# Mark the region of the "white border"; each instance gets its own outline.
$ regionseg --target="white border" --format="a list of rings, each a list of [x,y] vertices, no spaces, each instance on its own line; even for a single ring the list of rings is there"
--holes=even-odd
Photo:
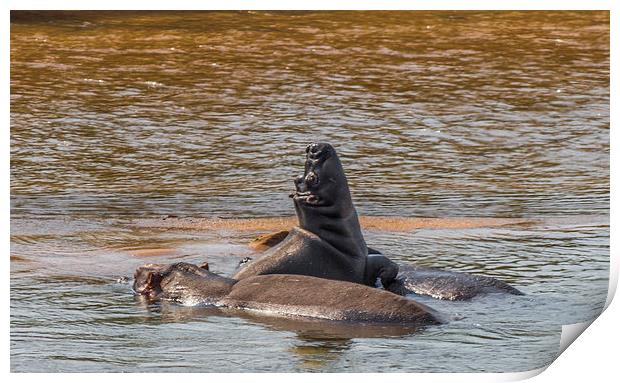
[[[10,40],[9,9],[50,9],[119,10],[152,9],[170,10],[181,9],[193,10],[202,9],[226,10],[231,9],[289,9],[293,10],[314,9],[338,10],[349,9],[387,10],[392,9],[441,10],[485,9],[492,10],[545,10],[566,9],[581,10],[604,9],[611,10],[611,46],[612,80],[616,75],[618,39],[618,4],[612,1],[573,1],[547,0],[543,2],[531,0],[515,1],[459,1],[455,0],[406,2],[398,0],[366,1],[327,1],[323,0],[286,2],[282,1],[247,1],[232,0],[220,2],[190,0],[160,1],[150,0],[126,1],[84,1],[70,0],[58,1],[11,0],[3,2],[5,8],[2,13],[3,49],[7,53]],[[537,375],[546,368],[523,373],[489,374],[391,374],[386,378],[405,379],[420,379],[434,382],[459,381],[481,382],[518,380],[536,376],[532,381],[580,381],[597,376],[617,376],[616,358],[620,310],[616,302],[608,308],[594,326],[589,327],[561,357],[552,364],[544,374]],[[107,376],[103,374],[11,374],[11,381],[21,381],[57,379],[64,381],[144,379],[166,380],[180,378],[189,380],[246,378],[261,381],[314,381],[319,377],[313,374],[297,374],[293,377],[287,374],[214,374],[207,377],[197,374],[151,374]],[[9,121],[10,90],[3,92],[2,108],[7,127],[3,135],[4,149],[3,185],[9,197],[10,145]],[[618,261],[614,253],[617,249],[617,236],[611,233],[611,275],[607,306],[611,303],[617,285],[618,275]],[[10,200],[6,198],[3,207],[5,213],[1,221],[5,249],[10,249]],[[320,375],[321,380],[338,380],[351,377],[367,381],[385,379],[387,375],[375,374],[350,375],[334,374]],[[613,192],[618,186],[616,174],[612,166],[611,181],[611,227],[616,228],[617,205]],[[9,277],[2,288],[3,307],[7,310],[4,317],[9,329]],[[9,331],[3,336],[5,356],[3,360],[3,371],[7,376],[10,368],[9,357]],[[8,54],[2,62],[2,77],[5,84],[10,83]],[[612,143],[611,163],[617,163],[617,156],[614,150],[618,135],[612,129],[610,138]],[[8,251],[2,261],[6,271],[10,270]],[[611,100],[617,92],[617,85],[611,82]],[[611,126],[617,118],[613,108],[611,114]]]

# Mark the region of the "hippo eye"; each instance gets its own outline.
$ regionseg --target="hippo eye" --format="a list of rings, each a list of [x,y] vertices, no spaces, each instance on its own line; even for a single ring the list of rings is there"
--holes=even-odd
[[[306,181],[307,183],[312,185],[318,183],[318,176],[314,173],[309,173],[306,177]]]

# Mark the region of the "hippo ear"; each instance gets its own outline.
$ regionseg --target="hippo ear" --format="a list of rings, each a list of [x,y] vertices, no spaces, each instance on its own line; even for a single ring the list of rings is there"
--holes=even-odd
[[[199,268],[209,271],[209,266],[208,262],[205,262],[201,264],[200,263]]]

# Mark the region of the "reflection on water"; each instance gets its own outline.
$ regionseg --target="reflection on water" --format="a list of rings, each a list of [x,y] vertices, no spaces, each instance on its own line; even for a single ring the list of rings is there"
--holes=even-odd
[[[609,17],[607,12],[376,12],[300,13],[257,12],[107,13],[94,12],[53,14],[14,12],[11,27],[11,189],[14,214],[49,214],[98,215],[104,212],[133,215],[190,212],[194,215],[282,215],[290,212],[287,197],[305,145],[314,140],[330,140],[340,152],[357,203],[364,214],[431,216],[461,215],[496,216],[607,212],[609,183]]]
[[[552,361],[559,346],[560,325],[591,319],[599,313],[605,301],[609,269],[609,12],[11,12],[11,370],[16,371],[418,371],[524,371]],[[115,282],[145,262],[209,262],[213,270],[228,276],[242,257],[254,254],[245,244],[258,234],[290,227],[295,221],[288,195],[301,168],[305,144],[318,140],[331,141],[340,153],[369,244],[396,260],[498,277],[526,292],[527,296],[488,296],[469,302],[444,302],[421,297],[420,301],[445,314],[449,323],[416,331],[324,325],[320,322],[288,320],[161,304],[151,305],[133,299],[129,284]]]
[[[347,339],[341,339],[317,340],[310,338],[305,340],[302,344],[291,347],[288,351],[298,356],[299,360],[298,368],[303,370],[320,372],[331,363],[338,360],[346,351],[350,350],[351,340]]]

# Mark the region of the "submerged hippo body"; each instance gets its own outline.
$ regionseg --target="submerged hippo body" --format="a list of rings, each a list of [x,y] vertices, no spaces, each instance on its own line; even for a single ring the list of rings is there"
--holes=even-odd
[[[145,296],[150,299],[164,299],[192,305],[201,304],[211,305],[223,308],[249,310],[270,315],[300,317],[352,322],[383,323],[421,325],[441,323],[436,311],[412,300],[381,290],[358,284],[301,275],[280,274],[276,275],[262,275],[245,278],[240,281],[219,276],[208,271],[187,263],[177,263],[169,265],[147,265],[137,269],[134,280],[134,290],[136,294]]]
[[[346,176],[335,150],[330,144],[317,143],[307,146],[304,174],[295,179],[296,190],[292,195],[300,227],[294,227],[282,241],[284,231],[265,238],[262,245],[276,244],[258,259],[246,265],[232,277],[238,280],[258,275],[277,274],[297,274],[346,281],[374,286],[378,277],[385,286],[393,281],[398,272],[398,266],[385,257],[378,257],[368,263],[368,250],[362,234],[357,214],[351,198]]]
[[[399,265],[399,273],[394,282],[387,286],[388,290],[401,295],[412,294],[427,295],[437,299],[454,300],[468,300],[482,294],[493,293],[505,293],[517,295],[524,295],[522,292],[504,282],[494,278],[466,273],[449,271],[435,268],[424,267],[412,265]]]
[[[426,306],[384,290],[358,284],[300,275],[275,274],[277,275],[263,275],[240,280],[233,288],[230,294],[223,298],[219,303],[227,307],[257,310],[270,313],[343,321],[406,324],[436,324],[440,322],[436,313]]]

